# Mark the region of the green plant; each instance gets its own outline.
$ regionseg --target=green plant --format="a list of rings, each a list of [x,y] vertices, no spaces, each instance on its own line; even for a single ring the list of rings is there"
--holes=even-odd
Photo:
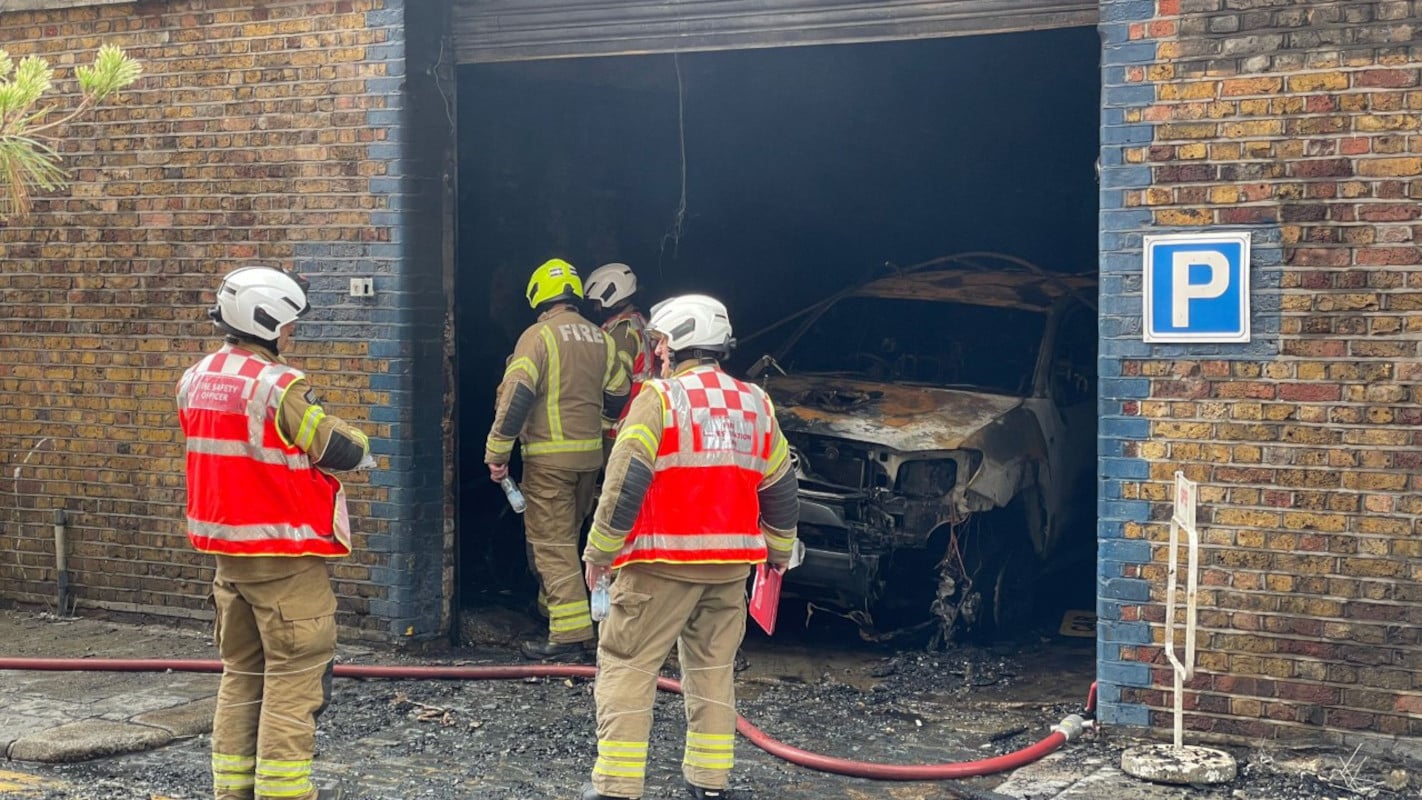
[[[37,56],[24,57],[17,66],[6,51],[0,48],[0,220],[27,215],[31,208],[31,195],[34,190],[53,190],[63,185],[67,178],[54,143],[65,126],[97,104],[136,81],[142,73],[141,65],[114,45],[101,47],[92,66],[79,66],[74,71],[80,90],[80,102],[71,112],[57,118],[50,119],[55,107],[40,103],[53,84],[53,70],[47,61]]]

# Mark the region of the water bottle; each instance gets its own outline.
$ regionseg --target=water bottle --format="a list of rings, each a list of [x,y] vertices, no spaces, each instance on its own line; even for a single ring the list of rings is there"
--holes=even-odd
[[[606,572],[600,575],[592,591],[590,604],[591,618],[595,621],[600,622],[607,618],[610,608],[609,588],[611,581],[611,574]]]
[[[511,476],[507,476],[500,481],[500,485],[504,492],[512,509],[516,513],[521,514],[525,512],[526,506],[525,499],[518,485]]]

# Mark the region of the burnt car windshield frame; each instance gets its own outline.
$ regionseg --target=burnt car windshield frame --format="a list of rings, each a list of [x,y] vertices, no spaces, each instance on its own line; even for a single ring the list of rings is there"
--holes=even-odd
[[[964,389],[1017,397],[1034,396],[1038,390],[1043,348],[1053,323],[1056,303],[1040,309],[967,302],[960,299],[913,298],[859,292],[840,298],[811,314],[775,352],[773,357],[790,374],[836,374],[859,375],[868,380],[949,389]],[[945,362],[937,353],[939,345],[909,348],[883,354],[852,347],[839,356],[844,360],[806,366],[794,363],[793,352],[803,360],[805,352],[802,348],[817,325],[836,310],[855,304],[882,304],[920,312],[910,316],[924,322],[938,310],[947,315],[968,313],[1000,316],[1012,325],[1031,325],[1018,337],[1024,351],[1010,371],[1017,381],[1010,385],[1002,375],[989,375],[971,353],[962,358],[956,380],[948,380],[941,367]],[[930,377],[924,374],[866,375],[848,360],[849,354],[862,352],[891,364],[939,362],[940,374]],[[913,341],[916,335],[926,336],[937,342],[970,343],[964,331],[943,330],[942,335],[929,331],[898,332],[891,338],[896,341]],[[896,325],[900,316],[871,314],[866,314],[865,335],[874,339],[873,319],[893,319]],[[840,326],[846,332],[862,326]],[[991,363],[1003,362],[1000,354]],[[829,347],[837,352],[843,348]]]

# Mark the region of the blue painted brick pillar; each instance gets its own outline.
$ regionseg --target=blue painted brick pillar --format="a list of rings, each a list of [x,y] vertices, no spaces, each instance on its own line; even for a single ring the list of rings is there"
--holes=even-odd
[[[447,143],[452,137],[443,108],[424,103],[428,91],[437,91],[431,66],[439,48],[407,48],[407,40],[438,25],[419,15],[437,12],[438,3],[409,5],[405,0],[386,0],[382,7],[366,13],[367,29],[380,32],[379,43],[369,47],[362,65],[367,96],[384,99],[365,114],[373,142],[366,147],[366,161],[379,166],[367,186],[375,204],[365,242],[302,243],[295,252],[299,269],[313,277],[315,318],[305,331],[324,339],[364,342],[371,371],[363,401],[372,435],[371,446],[382,467],[369,473],[370,490],[357,489],[352,498],[373,498],[361,508],[355,561],[369,566],[370,598],[358,625],[371,639],[429,638],[447,631],[451,590],[444,579],[450,550],[444,517],[444,445],[445,391],[443,336],[446,305],[444,286],[442,178]],[[374,277],[375,298],[348,297],[350,276]]]

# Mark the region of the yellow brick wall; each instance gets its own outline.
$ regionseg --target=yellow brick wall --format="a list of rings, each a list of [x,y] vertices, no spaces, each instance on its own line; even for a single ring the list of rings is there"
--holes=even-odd
[[[1269,322],[1250,349],[1221,347],[1216,357],[1182,350],[1162,358],[1137,351],[1119,360],[1121,377],[1143,391],[1103,398],[1121,419],[1143,421],[1139,441],[1118,441],[1123,456],[1148,461],[1147,478],[1119,481],[1122,501],[1145,501],[1145,520],[1121,525],[1122,538],[1151,542],[1150,561],[1138,570],[1151,586],[1151,602],[1122,610],[1122,621],[1147,620],[1149,643],[1120,646],[1117,718],[1168,727],[1171,674],[1161,648],[1170,480],[1177,468],[1201,484],[1200,523],[1203,530],[1200,669],[1186,703],[1188,728],[1246,738],[1372,735],[1418,737],[1422,731],[1422,572],[1422,390],[1422,158],[1422,60],[1414,43],[1422,4],[1414,2],[1326,2],[1283,4],[1261,0],[1157,0],[1152,18],[1123,23],[1118,54],[1142,62],[1119,67],[1123,98],[1136,86],[1154,89],[1121,115],[1149,135],[1119,146],[1120,164],[1148,166],[1149,181],[1120,189],[1120,209],[1141,212],[1137,234],[1175,229],[1246,229],[1278,256],[1275,286],[1256,297],[1256,319]]]
[[[191,553],[184,538],[182,446],[174,405],[174,385],[181,371],[218,343],[204,313],[221,272],[254,261],[315,272],[317,313],[291,354],[293,363],[313,373],[315,388],[330,412],[349,417],[376,437],[390,435],[389,423],[369,423],[367,409],[390,399],[370,381],[388,367],[363,331],[342,328],[342,286],[319,275],[356,260],[378,270],[391,237],[386,198],[375,182],[390,179],[389,118],[399,78],[385,49],[399,38],[398,21],[381,0],[154,0],[142,3],[38,12],[0,13],[0,43],[12,56],[43,55],[55,65],[66,91],[73,66],[88,62],[102,43],[121,45],[142,63],[146,74],[132,89],[71,128],[62,148],[72,187],[40,196],[34,217],[0,226],[5,261],[0,276],[0,436],[0,598],[52,603],[54,578],[50,518],[57,507],[68,512],[73,592],[83,606],[203,617],[210,559]],[[366,614],[386,590],[370,573],[388,557],[363,549],[335,569],[343,624],[357,629],[375,626]],[[385,525],[369,512],[387,493],[359,478],[347,482],[362,546]]]

